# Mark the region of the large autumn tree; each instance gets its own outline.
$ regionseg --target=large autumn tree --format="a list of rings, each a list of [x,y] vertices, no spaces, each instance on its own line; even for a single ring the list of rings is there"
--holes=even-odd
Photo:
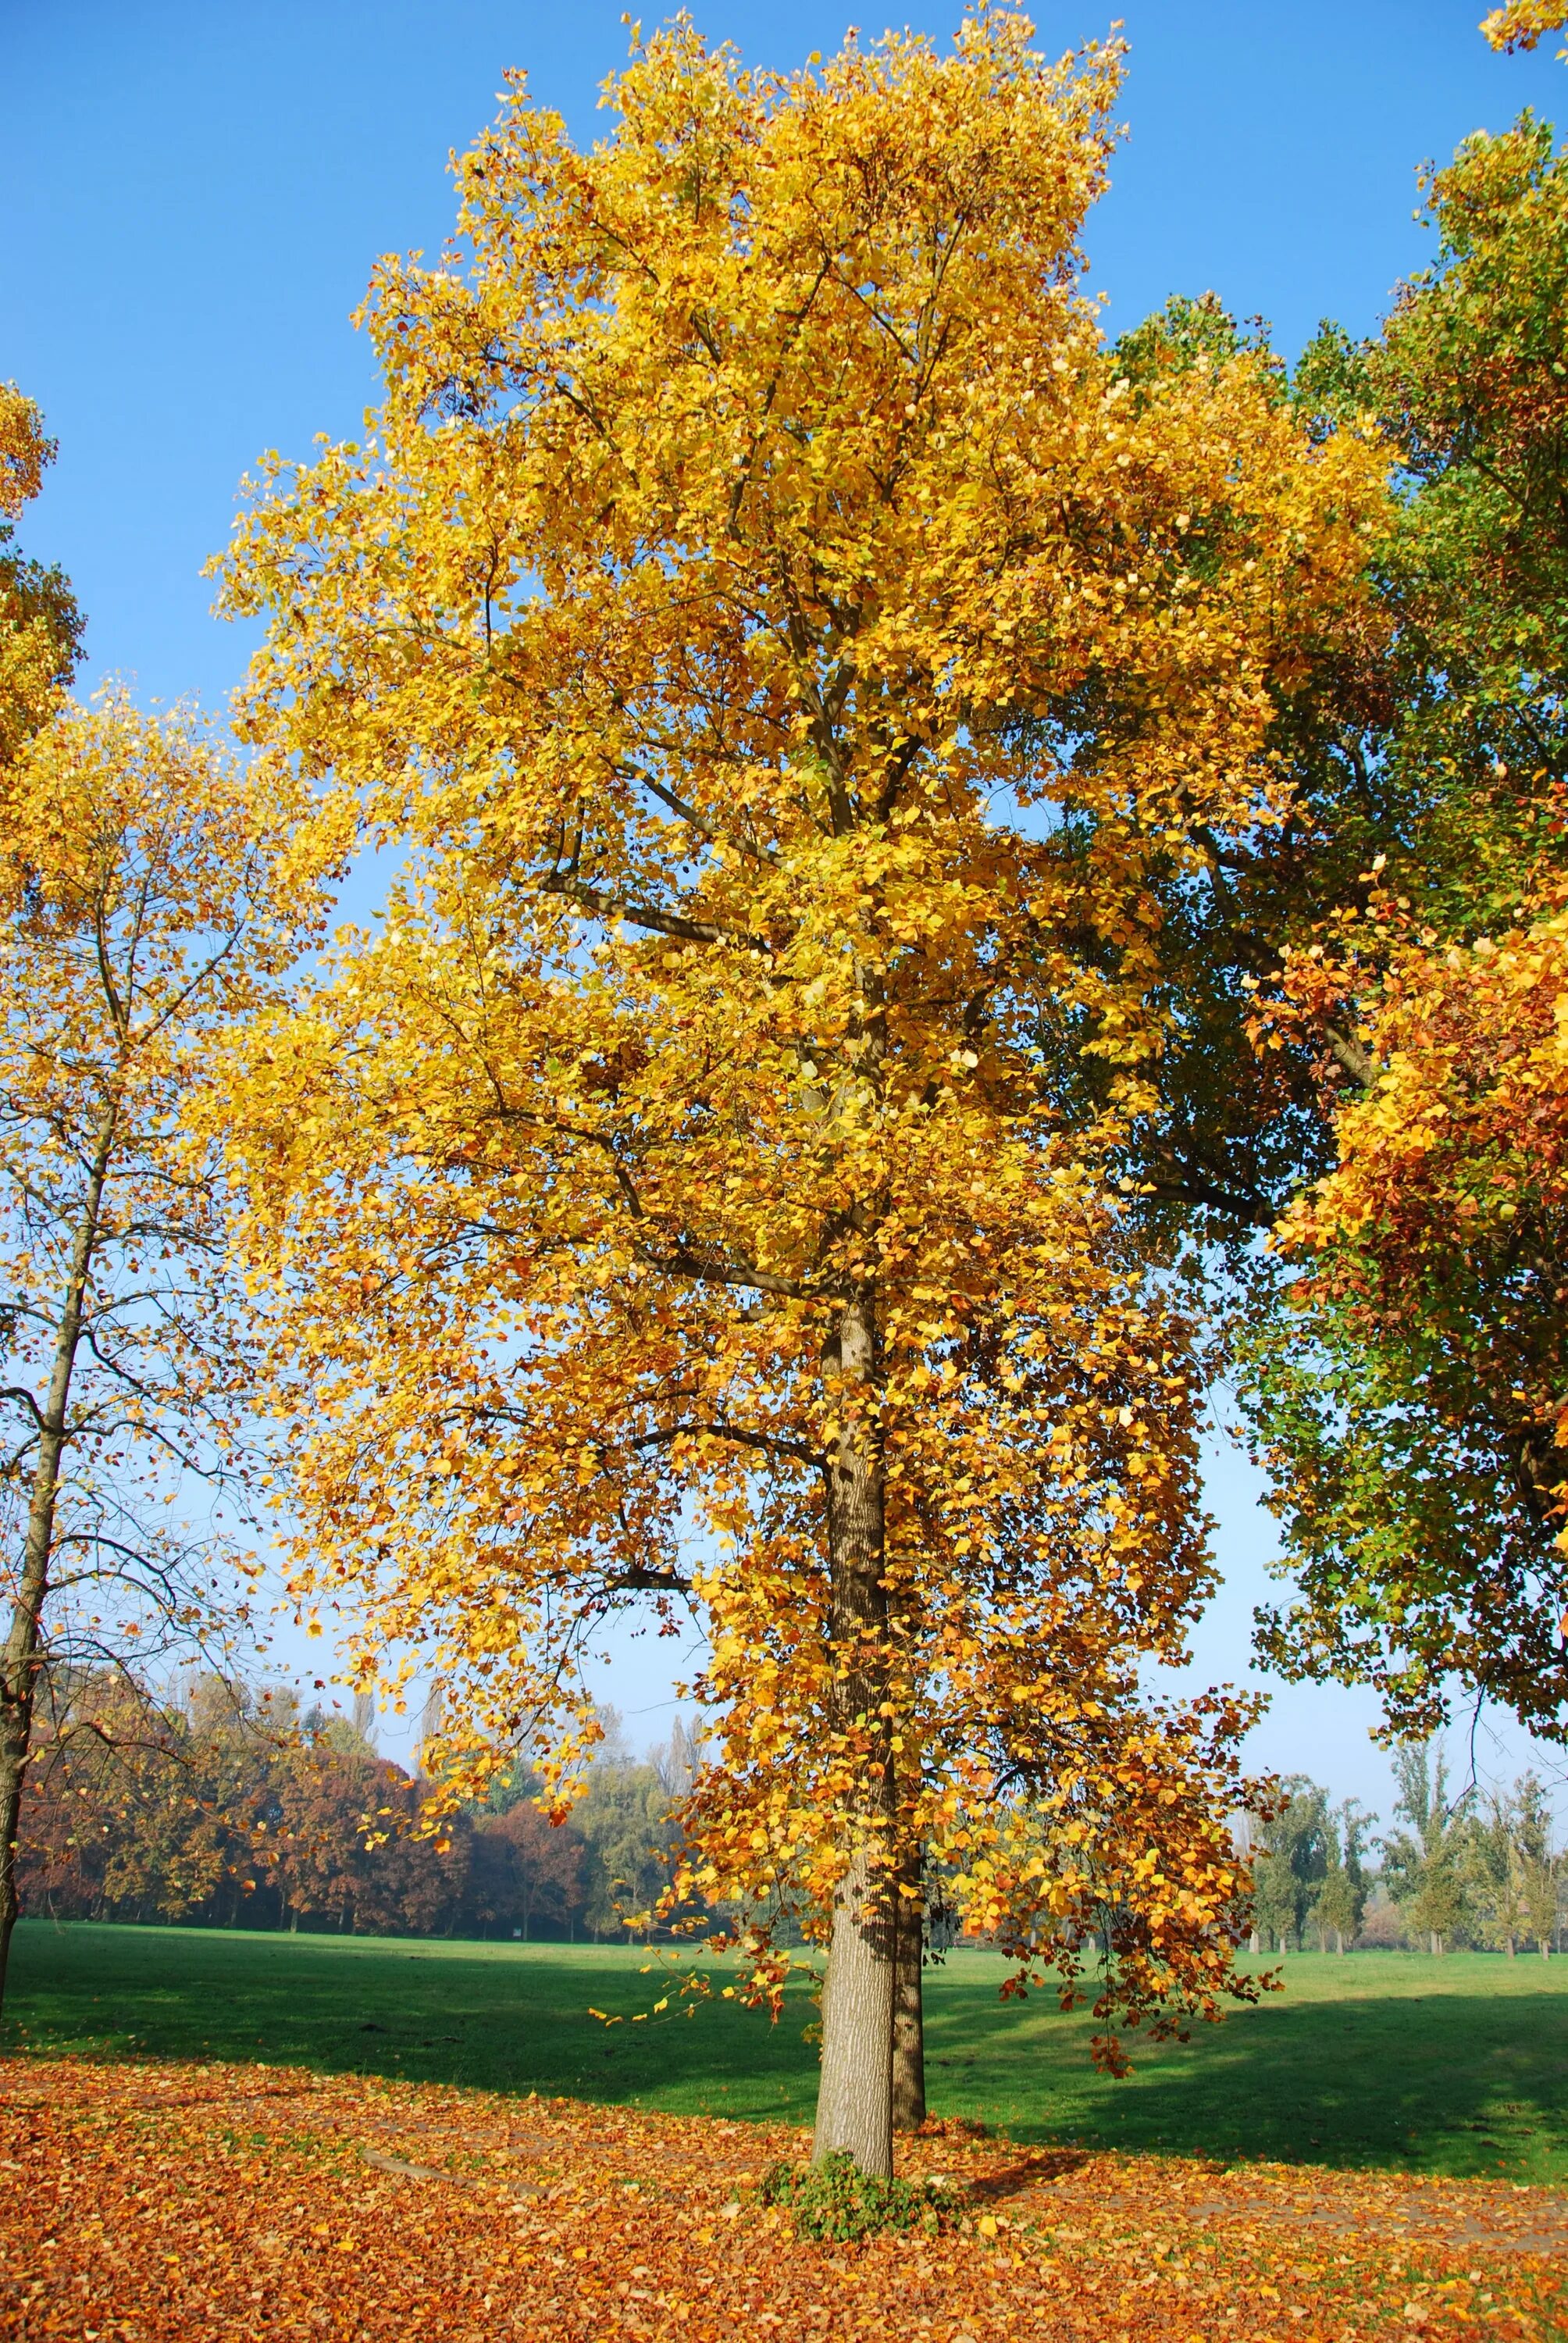
[[[1120,63],[1114,46],[1048,64],[1018,14],[996,8],[964,25],[950,54],[904,35],[788,77],[751,73],[678,22],[610,87],[611,134],[585,154],[521,86],[459,168],[459,239],[442,266],[384,263],[365,314],[387,381],[370,440],[270,470],[227,566],[229,606],[270,621],[249,694],[252,729],[330,781],[407,860],[380,936],[347,938],[317,997],[253,1035],[241,1083],[247,1242],[288,1438],[302,1601],[351,1604],[367,1669],[392,1640],[435,1654],[475,1765],[533,1735],[558,1781],[593,1727],[571,1666],[612,1607],[696,1605],[710,1642],[702,1686],[726,1736],[685,1811],[700,1893],[759,1907],[793,1896],[829,1941],[817,2148],[890,2169],[894,1978],[931,1862],[1026,1966],[1102,1961],[1101,2012],[1168,2023],[1233,1986],[1235,1704],[1141,1700],[1139,1670],[1175,1655],[1211,1578],[1196,1497],[1195,1343],[1166,1264],[1128,1219],[1119,1182],[1171,1021],[1161,901],[1221,842],[1282,818],[1276,711],[1353,596],[1382,458],[1346,432],[1313,445],[1263,355],[1233,345],[1132,372],[1099,333],[1075,239],[1105,177]]]
[[[182,1532],[186,1476],[231,1477],[247,1397],[241,1321],[228,1284],[218,1148],[191,1142],[180,1117],[223,1026],[274,996],[317,911],[307,863],[289,851],[300,792],[276,760],[244,764],[189,719],[145,718],[116,696],[90,709],[56,711],[20,753],[0,869],[5,990],[0,1031],[0,1497],[6,1539],[0,1592],[0,1985],[16,1909],[15,1834],[39,1693],[49,1670],[155,1657],[234,1606],[217,1531]]]

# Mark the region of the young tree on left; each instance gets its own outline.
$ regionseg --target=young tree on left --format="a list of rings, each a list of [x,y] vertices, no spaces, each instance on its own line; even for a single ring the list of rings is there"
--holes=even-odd
[[[46,1666],[154,1648],[214,1615],[213,1540],[185,1538],[176,1525],[183,1476],[235,1479],[246,1389],[245,1350],[228,1295],[215,1155],[182,1130],[181,1109],[206,1070],[222,1027],[269,1001],[311,932],[317,900],[314,868],[298,844],[297,789],[280,763],[239,764],[189,718],[148,719],[116,698],[54,718],[23,750],[0,880],[6,997],[0,1033],[0,1391],[7,1422],[0,1493],[7,1512],[0,1681],[0,1993],[16,1908],[15,1844],[39,1687]]]

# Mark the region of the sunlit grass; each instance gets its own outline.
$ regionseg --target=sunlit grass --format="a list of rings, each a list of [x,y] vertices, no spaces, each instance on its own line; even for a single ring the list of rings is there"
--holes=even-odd
[[[1086,2016],[1062,2016],[1048,1997],[1000,2004],[1001,1963],[983,1951],[955,1954],[928,1975],[928,2073],[932,2112],[1003,2126],[1019,2140],[1070,2140],[1148,2150],[1568,2182],[1568,1962],[1366,1953],[1289,1959],[1285,1995],[1138,2056],[1133,2076],[1118,2084],[1091,2069]],[[620,1946],[515,1946],[112,1927],[30,1922],[17,1932],[5,2040],[42,2050],[246,2059],[743,2117],[809,2121],[816,2077],[809,1996],[798,1991],[778,2026],[722,1998],[653,2015],[668,1979],[639,1973],[651,1955]]]

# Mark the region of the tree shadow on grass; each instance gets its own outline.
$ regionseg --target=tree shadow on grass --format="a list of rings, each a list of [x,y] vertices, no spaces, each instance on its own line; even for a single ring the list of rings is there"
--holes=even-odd
[[[18,1929],[7,2009],[7,2046],[85,2055],[249,2061],[484,2088],[803,2122],[810,2119],[817,2057],[803,2031],[816,2013],[804,1991],[794,1995],[779,2024],[719,1997],[656,2014],[652,2005],[671,1988],[668,1974],[638,1972],[651,1956],[614,1948],[490,1946],[75,1925],[62,1929],[39,1921]]]
[[[933,2031],[934,2101],[944,2114],[986,2111],[1019,2142],[1052,2140],[1231,2161],[1256,2159],[1536,2180],[1568,2180],[1568,1995],[1561,1991],[1366,1996],[1241,2006],[1218,2027],[1196,2026],[1188,2042],[1131,2046],[1135,2071],[1121,2082],[1086,2071],[1088,2021],[1025,2004],[1022,2016],[1000,2019],[985,1987],[966,1983],[947,1988]],[[1034,2070],[1020,2087],[1020,2065]]]
[[[628,1948],[509,1947],[32,1923],[17,1932],[5,2043],[41,2050],[263,2063],[796,2124],[810,2121],[818,2074],[809,1994],[794,1992],[779,2024],[716,1996],[690,2018],[652,2009],[671,1981]],[[1061,2016],[1047,1995],[1000,2004],[1000,1963],[933,1971],[929,1990],[929,2094],[934,2114],[1002,2127],[1022,2147],[1113,2147],[1136,2152],[1568,2182],[1568,1990],[1453,1991],[1437,1976],[1421,1994],[1373,1967],[1336,1981],[1334,1994],[1238,2008],[1221,2027],[1196,2026],[1189,2042],[1133,2047],[1135,2072],[1121,2082],[1095,2074],[1089,2057],[1090,2018]]]

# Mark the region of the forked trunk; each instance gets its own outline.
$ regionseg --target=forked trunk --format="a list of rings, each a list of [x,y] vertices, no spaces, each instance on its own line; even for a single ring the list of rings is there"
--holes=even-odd
[[[895,1975],[892,2054],[892,2120],[895,2132],[917,2132],[926,2119],[923,2020],[924,1891],[920,1856],[917,1853],[900,1870],[895,1920]]]
[[[861,1749],[844,1817],[846,1867],[835,1901],[822,2013],[822,2055],[812,2160],[842,2150],[869,2176],[889,2179],[892,2171],[892,2082],[895,1968],[892,1881],[889,1865],[893,1798],[890,1727],[880,1715],[887,1685],[887,1603],[882,1581],[884,1497],[875,1407],[876,1336],[871,1305],[860,1299],[844,1305],[826,1361],[839,1384],[843,1421],[829,1463],[827,1508],[831,1607],[829,1624],[835,1674],[834,1724]]]

